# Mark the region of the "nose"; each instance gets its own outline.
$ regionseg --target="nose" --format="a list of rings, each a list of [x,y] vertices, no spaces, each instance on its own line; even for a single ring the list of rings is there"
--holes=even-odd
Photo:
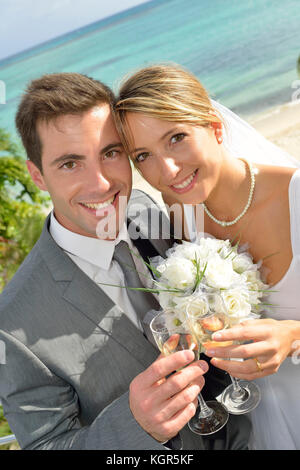
[[[107,192],[111,187],[111,183],[108,175],[104,172],[102,167],[100,166],[102,165],[98,165],[92,167],[86,176],[86,181],[85,181],[88,186],[90,190],[93,189],[100,191],[103,193]]]
[[[174,181],[181,169],[179,164],[178,163],[174,158],[170,157],[160,157],[159,161],[160,163],[160,168],[161,172],[160,177],[161,182],[167,185],[170,185]]]

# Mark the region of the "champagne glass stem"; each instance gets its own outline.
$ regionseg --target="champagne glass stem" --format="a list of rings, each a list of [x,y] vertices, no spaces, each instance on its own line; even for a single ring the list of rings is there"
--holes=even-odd
[[[246,398],[247,394],[246,390],[242,388],[239,384],[238,380],[230,375],[231,380],[233,385],[232,397],[237,399],[241,399]]]
[[[207,406],[207,405],[201,393],[198,396],[199,406],[200,404],[200,411],[198,417],[201,418],[206,418],[212,415],[213,414],[213,410]]]

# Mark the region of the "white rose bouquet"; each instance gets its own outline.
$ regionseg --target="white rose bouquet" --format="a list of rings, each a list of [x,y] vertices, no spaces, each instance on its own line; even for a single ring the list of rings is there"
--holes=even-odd
[[[254,264],[251,256],[246,252],[241,251],[238,244],[233,246],[229,240],[223,240],[199,237],[194,243],[184,241],[180,244],[176,244],[167,251],[165,259],[157,257],[150,260],[150,266],[154,273],[156,278],[154,282],[159,302],[162,308],[170,311],[170,323],[179,326],[185,320],[187,308],[199,317],[207,315],[209,309],[208,294],[217,294],[214,298],[219,298],[218,311],[226,316],[228,328],[246,319],[258,318],[265,307],[264,299],[268,291],[268,286],[262,281],[259,269],[259,264]]]

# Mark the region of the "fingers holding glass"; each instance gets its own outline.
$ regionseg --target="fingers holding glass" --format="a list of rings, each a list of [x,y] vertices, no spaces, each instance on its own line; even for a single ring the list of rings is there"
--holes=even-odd
[[[199,359],[200,349],[199,339],[195,330],[191,325],[188,319],[184,322],[176,323],[170,321],[170,316],[173,313],[169,311],[161,311],[152,321],[150,326],[154,337],[159,348],[163,355],[167,356],[181,350],[192,350],[195,355],[195,359]],[[198,434],[203,435],[213,434],[222,428],[227,422],[228,418],[228,414],[224,407],[217,402],[205,402],[200,392],[199,395],[199,410],[193,418],[189,422],[189,426],[192,431]]]

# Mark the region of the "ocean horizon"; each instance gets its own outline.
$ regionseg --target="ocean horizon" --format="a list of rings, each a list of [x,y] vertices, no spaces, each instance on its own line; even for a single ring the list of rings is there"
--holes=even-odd
[[[211,97],[225,105],[244,118],[292,100],[293,85],[297,79],[297,60],[300,53],[300,5],[298,0],[287,0],[283,3],[278,0],[250,0],[246,2],[217,0],[153,0],[81,28],[0,61],[0,81],[5,84],[5,104],[0,104],[0,127],[15,135],[14,117],[22,94],[30,81],[46,73],[71,72],[83,73],[104,82],[116,91],[122,77],[138,68],[155,63],[175,62],[192,71],[207,89]]]

